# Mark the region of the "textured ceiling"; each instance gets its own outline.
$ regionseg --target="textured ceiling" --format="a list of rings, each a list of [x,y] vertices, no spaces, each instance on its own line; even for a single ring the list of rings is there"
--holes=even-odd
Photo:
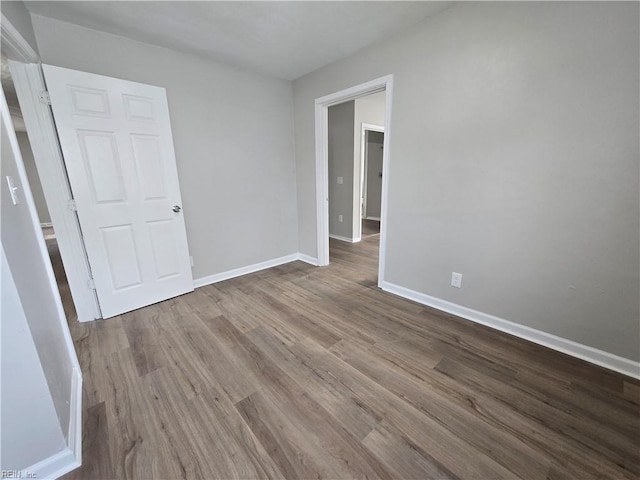
[[[452,2],[373,1],[363,2],[343,2],[305,1],[283,2],[259,1],[254,2],[236,1],[225,2],[209,1],[147,1],[143,2],[103,1],[25,1],[26,6],[32,13],[192,54],[279,78],[292,80],[348,56],[365,47],[392,36],[447,8]]]

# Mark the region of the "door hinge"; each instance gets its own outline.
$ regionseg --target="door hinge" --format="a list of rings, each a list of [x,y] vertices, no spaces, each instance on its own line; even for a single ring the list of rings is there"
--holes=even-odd
[[[48,91],[41,91],[39,95],[39,102],[45,105],[51,105],[51,101],[50,96]]]
[[[96,288],[95,283],[93,278],[91,278],[87,280],[88,286],[91,290],[96,290]]]
[[[74,199],[70,199],[68,202],[68,209],[72,211],[77,211],[77,205],[75,200]]]

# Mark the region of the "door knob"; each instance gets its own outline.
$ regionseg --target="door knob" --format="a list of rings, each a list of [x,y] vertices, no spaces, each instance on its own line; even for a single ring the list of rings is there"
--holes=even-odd
[[[174,205],[172,209],[174,211],[172,212],[179,213],[181,211],[181,207],[178,205]]]

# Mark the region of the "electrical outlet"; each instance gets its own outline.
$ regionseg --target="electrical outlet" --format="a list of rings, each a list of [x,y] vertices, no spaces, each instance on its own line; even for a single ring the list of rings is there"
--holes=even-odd
[[[462,284],[462,273],[452,272],[451,281],[451,286],[459,288],[461,288]]]
[[[337,177],[337,184],[343,184],[344,182],[344,178],[342,177]]]
[[[343,215],[341,214],[339,215],[338,216],[338,220],[339,222],[343,222]]]

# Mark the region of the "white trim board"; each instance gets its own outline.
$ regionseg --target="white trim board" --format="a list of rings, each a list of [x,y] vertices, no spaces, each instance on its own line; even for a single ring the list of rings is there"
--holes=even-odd
[[[207,285],[233,278],[252,273],[295,261],[300,259],[300,255],[296,253],[247,266],[196,279],[194,279],[194,288],[198,288]]]
[[[69,448],[66,448],[61,451],[35,464],[20,471],[20,476],[15,478],[56,479],[70,472],[81,465],[77,462],[73,451]]]
[[[299,260],[306,263],[310,264],[314,266],[318,266],[318,259],[305,254],[299,253],[297,255]]]
[[[351,243],[356,243],[362,240],[360,239],[362,238],[350,238],[332,234],[328,234],[329,238],[332,238],[341,241]]]
[[[82,462],[82,397],[83,379],[82,374],[79,368],[74,368],[71,386],[70,413],[69,425],[67,442],[69,449],[73,452],[75,460],[76,466],[80,466]]]
[[[384,126],[381,126],[364,122],[362,122],[361,125],[361,130],[366,130],[379,132],[384,133]]]
[[[26,62],[39,62],[39,55],[24,38],[16,28],[12,25],[4,14],[1,14],[0,30],[3,42],[3,46],[6,50],[3,52],[8,59]]]
[[[640,363],[585,345],[542,331],[522,325],[488,314],[400,286],[383,280],[379,288],[385,291],[457,316],[495,329],[569,355],[640,380]]]
[[[56,479],[64,475],[81,466],[82,460],[82,378],[79,368],[74,367],[71,386],[70,415],[67,444],[66,448],[35,464],[21,470],[21,476],[16,478]]]
[[[194,288],[197,288],[229,279],[256,272],[295,261],[301,261],[310,264],[314,266],[318,266],[318,260],[305,254],[299,253],[293,254],[273,259],[247,266],[208,276],[194,279]]]

